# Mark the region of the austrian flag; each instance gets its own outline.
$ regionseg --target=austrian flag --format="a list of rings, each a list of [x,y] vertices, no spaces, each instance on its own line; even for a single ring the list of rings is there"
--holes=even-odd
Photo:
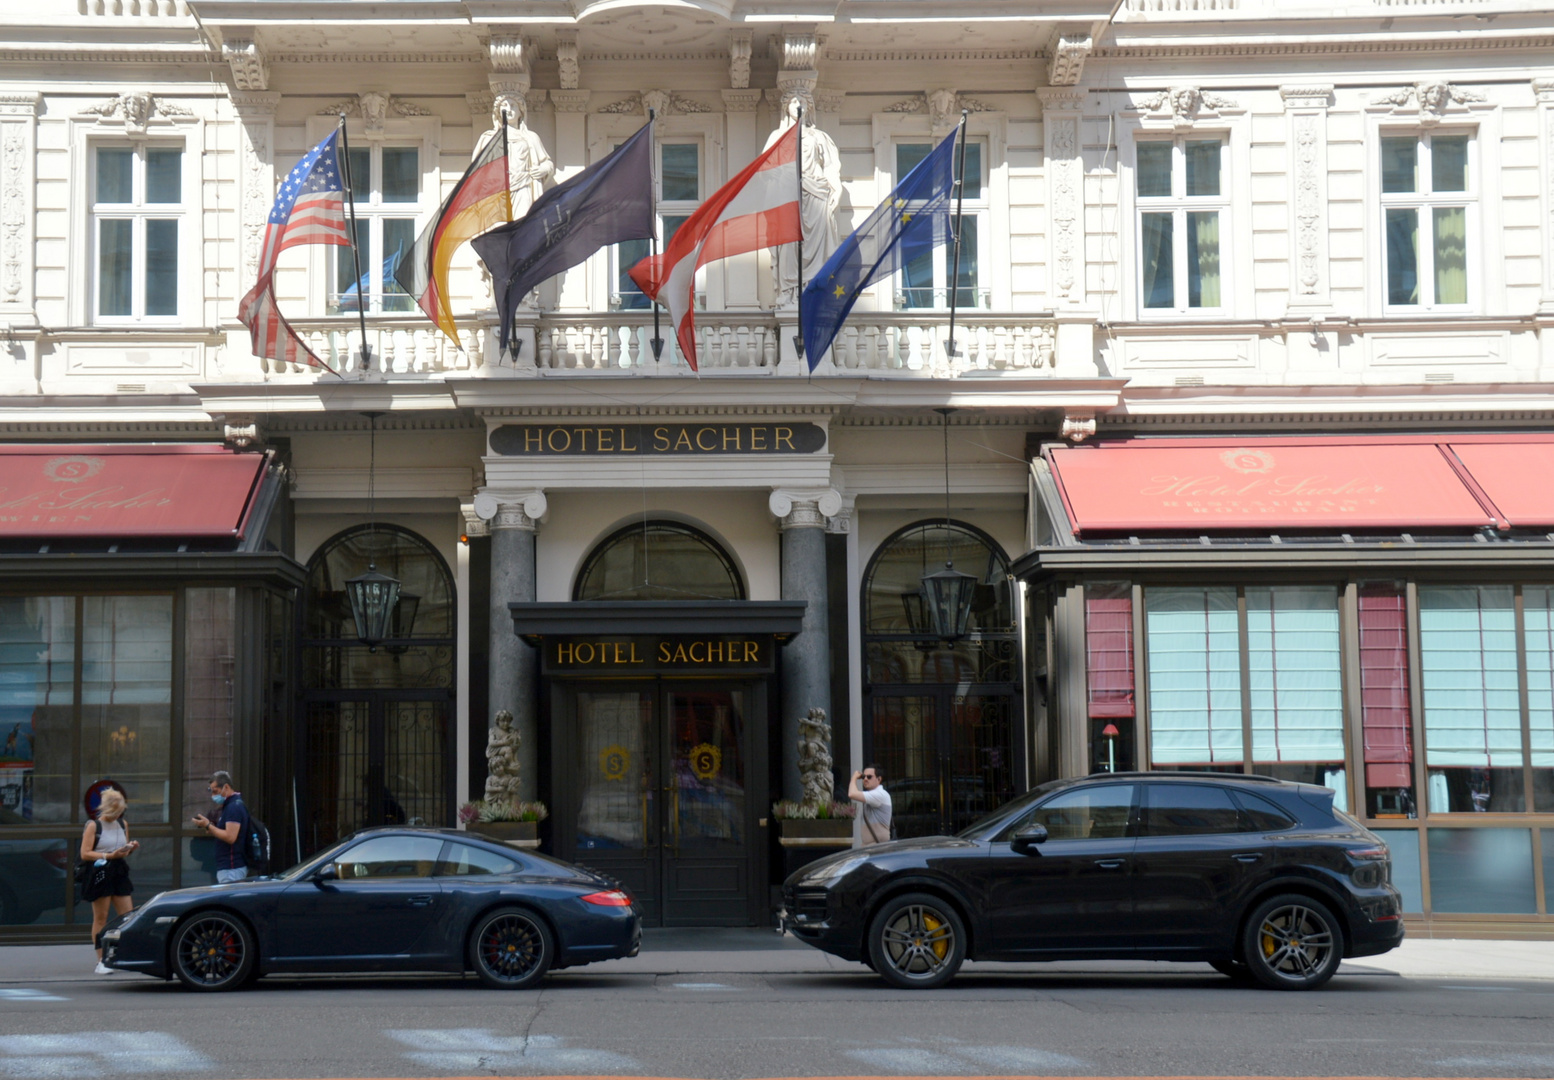
[[[730,182],[718,190],[681,225],[661,255],[644,259],[628,272],[647,297],[663,303],[668,310],[682,354],[694,370],[697,366],[694,319],[694,286],[697,271],[706,264],[738,254],[799,242],[802,237],[796,157],[798,129],[796,124]]]

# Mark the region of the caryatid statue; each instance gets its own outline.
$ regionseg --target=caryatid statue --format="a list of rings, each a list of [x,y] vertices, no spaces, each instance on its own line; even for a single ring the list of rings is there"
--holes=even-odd
[[[829,135],[814,125],[814,105],[799,94],[794,94],[786,103],[783,122],[767,141],[766,148],[770,148],[797,120],[801,105],[804,111],[801,153],[802,194],[800,204],[803,238],[803,274],[806,284],[815,278],[840,241],[835,215],[840,203],[842,191],[840,157],[836,143]],[[778,308],[797,305],[799,279],[796,244],[788,244],[775,249],[774,270],[774,288]]]
[[[478,158],[492,140],[501,136],[505,114],[507,126],[509,187],[513,220],[518,220],[526,214],[543,192],[545,183],[555,175],[555,165],[539,136],[526,126],[527,105],[524,96],[514,93],[497,93],[493,99],[491,129],[484,133],[477,142],[471,159]],[[489,274],[481,263],[480,276],[484,302],[489,305],[494,302],[493,286]],[[532,306],[535,302],[535,294],[531,293],[521,306]]]

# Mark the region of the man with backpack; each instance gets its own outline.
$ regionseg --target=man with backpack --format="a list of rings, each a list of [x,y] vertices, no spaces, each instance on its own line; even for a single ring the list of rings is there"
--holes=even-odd
[[[249,867],[244,832],[249,827],[250,816],[239,792],[234,790],[230,773],[225,770],[214,772],[209,783],[210,798],[219,808],[214,822],[202,814],[194,815],[193,822],[217,841],[216,878],[218,885],[239,882],[248,877]]]

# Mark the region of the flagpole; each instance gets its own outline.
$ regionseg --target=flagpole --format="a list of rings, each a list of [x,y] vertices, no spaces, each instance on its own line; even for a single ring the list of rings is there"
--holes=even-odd
[[[962,240],[962,211],[964,195],[965,141],[965,131],[969,110],[963,108],[957,132],[958,148],[958,158],[954,183],[956,191],[956,214],[953,263],[948,275],[950,282],[950,305],[949,330],[946,346],[952,372],[956,354],[955,327],[959,289],[958,281]]]
[[[796,298],[797,312],[796,332],[794,342],[797,357],[802,363],[805,358],[805,351],[803,331],[802,297],[804,289],[803,197],[804,193],[804,182],[802,147],[802,133],[804,122],[804,111],[801,99],[798,109],[796,121],[796,149],[795,158],[798,183],[798,202],[800,233],[796,254],[797,284]]]
[[[657,270],[658,247],[657,236],[658,221],[657,214],[657,182],[650,182],[651,217],[653,228],[650,237],[650,264]],[[653,336],[650,340],[650,347],[656,364],[660,361],[664,344],[660,327],[660,304],[656,295],[652,298],[653,320]],[[649,108],[650,125],[656,123],[656,109]],[[652,139],[656,151],[656,126]],[[653,172],[650,168],[650,181]]]
[[[370,367],[370,355],[365,318],[365,307],[366,299],[360,286],[362,274],[358,242],[359,238],[353,186],[350,170],[350,157],[345,112],[339,113],[338,126],[342,150],[343,172],[347,199],[350,207],[352,251],[357,285],[357,303],[361,334],[361,370],[364,374]]]
[[[510,112],[505,103],[501,109],[502,123],[503,161],[503,181],[508,193],[507,213],[509,222],[513,221],[512,214],[510,159],[510,147],[508,131],[510,116]],[[518,353],[521,349],[522,340],[513,332],[511,327],[507,327],[509,346],[509,353],[512,363],[516,367]],[[496,303],[495,290],[495,281],[493,276],[493,302]],[[516,315],[516,305],[514,311],[509,313],[509,318]],[[429,263],[432,254],[429,250]],[[500,312],[500,304],[496,305]],[[430,264],[428,270],[430,279]]]

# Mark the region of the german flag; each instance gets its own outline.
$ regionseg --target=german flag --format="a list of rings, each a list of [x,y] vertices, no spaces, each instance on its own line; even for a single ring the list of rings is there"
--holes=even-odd
[[[500,138],[493,138],[469,166],[428,226],[421,232],[410,255],[401,261],[394,278],[416,300],[420,308],[456,345],[462,348],[449,304],[449,271],[454,253],[465,242],[499,224],[513,220],[508,182],[507,135],[505,123]]]

